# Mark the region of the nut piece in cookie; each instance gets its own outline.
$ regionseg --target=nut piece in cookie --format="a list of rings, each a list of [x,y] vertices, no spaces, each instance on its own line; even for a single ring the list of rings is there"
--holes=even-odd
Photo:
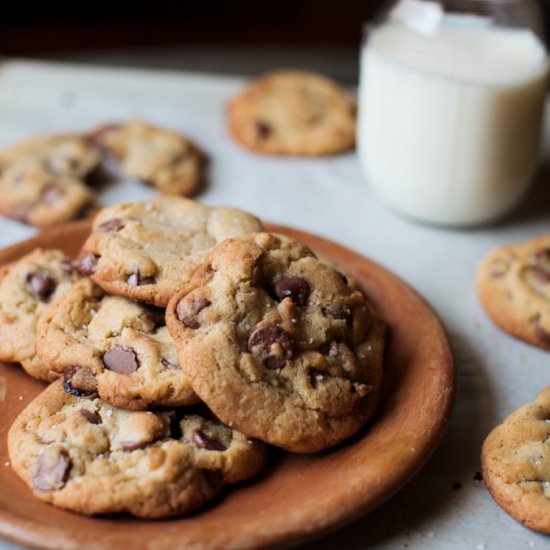
[[[34,226],[43,227],[81,217],[89,213],[95,206],[96,200],[93,192],[85,182],[96,170],[100,163],[101,157],[97,147],[91,140],[83,136],[68,134],[34,137],[0,153],[0,212],[4,215]]]
[[[164,311],[128,300],[122,297],[108,295],[89,279],[83,278],[60,298],[46,308],[38,321],[36,347],[41,363],[41,378],[52,380],[64,375],[65,390],[74,395],[79,395],[97,392],[102,399],[116,406],[134,410],[144,409],[153,406],[180,406],[193,404],[199,401],[186,376],[180,368],[176,347],[164,323]]]
[[[167,326],[178,345],[180,362],[197,394],[221,420],[248,435],[295,452],[314,452],[336,444],[355,433],[373,414],[378,398],[382,374],[383,326],[373,308],[360,291],[350,288],[339,273],[317,259],[312,252],[296,240],[280,235],[259,233],[227,240],[216,247],[185,288],[173,297],[167,309]]]
[[[355,144],[356,114],[355,103],[343,88],[329,79],[319,75],[302,71],[277,71],[265,75],[251,82],[245,90],[230,102],[228,112],[228,124],[231,135],[242,145],[251,150],[262,153],[286,155],[321,156],[333,154],[352,148]]]
[[[196,145],[183,135],[136,120],[131,120],[124,123],[107,125],[99,128],[92,133],[92,138],[120,161],[124,175],[138,179],[155,187],[164,194],[191,196],[198,190],[203,181],[206,158]]]
[[[79,258],[79,268],[107,292],[165,308],[174,293],[184,285],[203,262],[212,247],[227,238],[262,230],[262,225],[254,216],[234,208],[222,207],[209,207],[185,198],[164,196],[145,202],[121,204],[104,208],[95,218],[92,233],[85,243]]]
[[[550,387],[546,387],[540,393],[535,401],[515,411],[490,433],[483,444],[482,457],[483,478],[491,494],[497,503],[516,520],[530,528],[550,535],[550,449],[548,445],[550,438]]]
[[[12,467],[39,499],[67,509],[89,515],[100,514],[126,513],[145,518],[162,518],[191,512],[216,496],[224,486],[250,478],[262,468],[268,454],[265,446],[218,422],[192,411],[164,409],[155,412],[122,410],[105,403],[94,394],[77,396],[65,392],[62,379],[52,384],[24,409],[15,421],[8,434],[8,447]]]
[[[477,283],[478,296],[485,311],[496,325],[513,336],[544,349],[550,349],[550,235],[545,235],[522,243],[501,247],[493,251],[481,264],[478,272]]]
[[[0,273],[0,360],[18,362],[33,377],[49,379],[44,373],[43,368],[35,351],[36,327],[39,318],[47,305],[54,301],[70,288],[81,277],[70,259],[60,250],[37,249],[13,263],[3,267]]]

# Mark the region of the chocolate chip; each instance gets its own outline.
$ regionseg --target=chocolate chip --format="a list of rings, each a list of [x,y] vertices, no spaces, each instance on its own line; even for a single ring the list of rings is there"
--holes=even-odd
[[[99,259],[99,256],[92,253],[85,253],[79,257],[78,264],[78,268],[80,272],[86,275],[91,275],[95,273]]]
[[[75,365],[64,368],[63,375],[64,379],[63,388],[68,393],[76,396],[89,395],[95,393],[97,389],[97,382],[93,373],[90,368]]]
[[[57,447],[51,447],[45,449],[38,458],[37,467],[37,473],[33,476],[32,481],[33,487],[40,492],[51,492],[62,489],[66,483],[70,474],[71,462],[69,457],[66,451]]]
[[[124,222],[120,219],[116,218],[105,222],[97,226],[95,229],[96,232],[117,232],[124,228]]]
[[[139,269],[138,269],[127,278],[127,283],[132,286],[140,286],[154,284],[156,283],[156,277],[142,277]]]
[[[179,370],[180,368],[179,366],[174,364],[167,360],[163,358],[161,358],[161,364],[170,370]]]
[[[306,303],[310,293],[310,288],[308,282],[303,278],[295,276],[284,276],[273,284],[273,292],[278,301],[282,301],[285,297],[290,297],[294,304],[300,307],[304,306]]]
[[[152,441],[133,442],[129,441],[130,442],[121,442],[121,447],[123,451],[131,451],[139,449],[142,449],[148,446]]]
[[[540,322],[540,314],[533,317],[533,322],[536,335],[540,342],[547,346],[550,346],[550,333],[543,328]]]
[[[43,191],[41,195],[41,200],[46,204],[52,204],[56,202],[61,198],[62,194],[61,190],[57,186],[49,185]]]
[[[226,451],[227,447],[217,440],[213,438],[207,436],[203,431],[199,430],[194,430],[191,436],[191,440],[194,445],[198,448],[209,450],[220,451]]]
[[[91,411],[85,408],[81,408],[80,413],[91,423],[97,425],[102,423],[102,419],[98,412]]]
[[[254,127],[256,134],[257,138],[262,140],[267,138],[271,135],[272,131],[272,127],[267,123],[263,121],[256,121]]]
[[[63,272],[70,275],[74,274],[75,270],[75,266],[72,261],[68,259],[65,259],[60,262],[60,266]]]
[[[27,281],[30,285],[33,290],[39,297],[44,299],[49,297],[54,292],[57,285],[55,280],[50,276],[46,274],[37,272],[27,274]]]
[[[292,337],[283,329],[276,325],[268,324],[256,328],[250,335],[248,341],[248,347],[249,351],[263,361],[264,365],[270,369],[279,369],[284,367],[289,359],[293,357],[293,344]]]
[[[541,283],[546,284],[550,282],[550,271],[541,267],[535,266],[530,266],[524,269],[527,276],[531,276],[532,277]]]
[[[322,311],[325,316],[337,320],[343,320],[347,322],[345,323],[350,323],[352,319],[352,314],[348,307],[340,307],[334,306],[336,307],[330,307],[322,308]]]
[[[201,326],[195,317],[203,310],[211,305],[211,302],[207,299],[200,297],[195,297],[190,299],[179,301],[176,311],[178,318],[185,326],[191,329],[197,329]]]
[[[114,347],[105,353],[102,360],[108,370],[121,374],[129,375],[137,371],[140,365],[136,354],[133,350],[120,347]]]

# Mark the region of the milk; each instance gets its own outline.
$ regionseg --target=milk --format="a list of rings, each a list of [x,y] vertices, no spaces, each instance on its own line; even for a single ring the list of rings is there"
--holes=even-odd
[[[372,32],[362,52],[358,136],[360,161],[369,183],[389,205],[410,216],[433,223],[461,225],[482,223],[495,219],[511,209],[524,194],[537,167],[541,126],[548,71],[545,48],[531,31],[498,28],[481,18],[441,14],[434,26],[421,32],[400,21],[389,21]]]

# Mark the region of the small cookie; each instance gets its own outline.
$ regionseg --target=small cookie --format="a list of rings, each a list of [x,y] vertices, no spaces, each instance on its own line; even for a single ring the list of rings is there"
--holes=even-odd
[[[214,497],[224,485],[246,479],[256,474],[265,462],[266,448],[218,422],[196,414],[166,410],[156,412],[128,411],[111,406],[93,395],[77,397],[63,391],[63,381],[57,380],[25,408],[13,424],[8,435],[8,446],[11,465],[38,498],[55,505],[89,515],[126,512],[143,518],[161,518],[186,513],[195,509]]]
[[[186,283],[197,268],[202,264],[211,248],[226,238],[263,230],[260,222],[251,215],[236,209],[224,207],[211,208],[191,200],[179,197],[159,197],[149,201],[116,205],[104,209],[95,217],[92,234],[84,244],[79,260],[80,269],[107,292],[164,307],[174,293]]]
[[[36,329],[37,321],[47,304],[59,297],[73,285],[80,277],[69,258],[59,250],[37,249],[17,261],[2,268],[0,272],[0,360],[21,363],[22,367],[32,376],[42,378],[43,370],[38,356],[35,351]]]
[[[514,336],[544,349],[550,349],[550,235],[545,235],[522,243],[499,248],[494,251],[484,260],[479,269],[477,283],[478,296],[484,309],[497,326]]]
[[[251,82],[245,91],[231,101],[228,111],[228,122],[230,133],[243,146],[257,152],[270,154],[316,156],[328,155],[351,149],[355,144],[356,120],[356,105],[343,88],[331,80],[316,74],[300,71],[277,71],[265,75]]]
[[[497,503],[516,520],[534,530],[550,534],[550,448],[548,444],[550,437],[550,386],[542,390],[535,401],[515,411],[490,433],[483,444],[482,457],[483,478],[491,494]]]
[[[122,170],[125,175],[138,179],[155,187],[163,193],[174,195],[193,195],[202,183],[205,164],[205,156],[198,147],[181,134],[144,123],[138,120],[131,120],[121,124],[107,125],[98,129],[92,134],[94,139],[120,161]]]
[[[4,215],[35,226],[42,227],[71,220],[91,212],[96,202],[95,195],[84,181],[99,167],[101,158],[98,149],[91,140],[82,136],[67,134],[66,135],[44,136],[32,138],[5,151],[0,156],[0,212]]]
[[[86,278],[78,282],[61,297],[46,308],[38,322],[36,348],[43,366],[42,379],[54,380],[65,373],[65,382],[77,395],[81,389],[76,381],[71,382],[77,368],[89,370],[84,389],[95,388],[102,399],[116,406],[128,409],[143,409],[153,406],[181,406],[199,402],[186,376],[180,368],[175,344],[169,334],[164,321],[164,311],[130,301],[123,297],[106,295],[102,289]]]
[[[354,434],[373,414],[377,401],[382,375],[383,327],[376,314],[361,292],[350,289],[340,274],[318,260],[311,251],[294,239],[279,235],[260,233],[228,240],[216,247],[188,285],[171,300],[166,313],[168,329],[179,345],[180,361],[196,392],[220,419],[246,434],[294,452],[313,452],[333,445]]]

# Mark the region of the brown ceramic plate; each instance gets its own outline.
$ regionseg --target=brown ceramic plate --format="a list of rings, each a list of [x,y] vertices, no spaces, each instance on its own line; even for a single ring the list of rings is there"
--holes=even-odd
[[[383,402],[375,419],[351,440],[330,451],[308,456],[277,453],[265,473],[256,481],[228,491],[212,505],[189,517],[158,521],[137,520],[130,518],[88,518],[59,509],[36,500],[7,464],[6,434],[15,417],[45,386],[26,376],[19,367],[0,362],[0,536],[37,548],[140,549],[170,550],[174,548],[217,549],[291,545],[315,537],[344,524],[376,507],[397,491],[418,472],[439,444],[452,408],[455,381],[452,356],[444,330],[427,303],[399,278],[375,263],[337,244],[310,234],[280,226],[269,226],[273,230],[296,237],[334,262],[355,279],[378,308],[389,328]],[[89,231],[89,223],[77,222],[43,232],[35,238],[0,251],[0,265],[13,260],[36,247],[57,247],[75,255]]]

